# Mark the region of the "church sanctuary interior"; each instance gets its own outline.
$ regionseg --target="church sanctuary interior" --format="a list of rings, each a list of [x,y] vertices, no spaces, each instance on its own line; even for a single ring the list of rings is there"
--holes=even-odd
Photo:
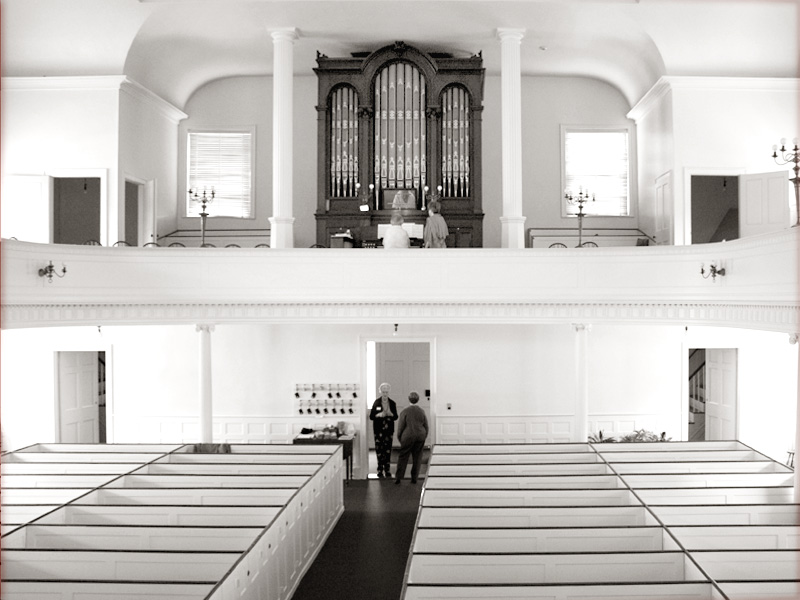
[[[800,598],[800,477],[793,466],[800,437],[800,149],[800,0],[0,0],[0,414],[2,457],[2,593],[4,600],[106,598],[305,600],[303,584],[348,516],[348,499],[366,490],[385,499],[388,518],[405,495],[416,520],[396,565],[400,600],[472,598],[755,600]],[[400,412],[414,390],[430,425],[420,482],[378,480],[371,408],[385,381]],[[447,224],[446,248],[428,247],[436,209]],[[399,215],[410,247],[389,248],[396,227]],[[396,434],[390,473],[396,475]]]

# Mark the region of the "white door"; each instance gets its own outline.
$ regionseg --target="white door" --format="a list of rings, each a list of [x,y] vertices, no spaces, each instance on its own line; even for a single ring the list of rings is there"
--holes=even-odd
[[[737,417],[737,349],[707,349],[706,354],[706,425],[705,440],[734,440],[738,438]]]
[[[673,244],[673,210],[674,200],[672,194],[672,173],[670,171],[656,179],[655,200],[655,224],[654,235],[657,244],[661,245],[668,244]]]
[[[157,241],[155,201],[156,193],[156,180],[150,180],[145,183],[143,191],[143,196],[139,204],[140,213],[138,222],[139,224],[139,237],[140,245]]]
[[[396,402],[398,414],[409,405],[408,394],[412,391],[416,391],[420,397],[418,404],[426,413],[429,425],[429,436],[426,444],[432,444],[432,429],[429,400],[426,396],[426,390],[430,390],[430,345],[426,342],[376,343],[376,357],[377,379],[378,383],[387,382],[391,385],[390,397]],[[371,426],[369,430],[370,440],[370,447],[374,447],[374,442]],[[399,443],[395,435],[394,446],[399,448]]]
[[[787,229],[791,226],[790,217],[788,172],[777,172],[747,175],[741,175],[739,179],[739,192],[740,238]]]
[[[57,352],[58,386],[58,443],[99,443],[98,352],[70,352]]]

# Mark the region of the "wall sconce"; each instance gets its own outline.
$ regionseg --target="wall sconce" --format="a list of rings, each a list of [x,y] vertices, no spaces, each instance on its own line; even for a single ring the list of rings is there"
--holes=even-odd
[[[714,284],[717,276],[725,276],[726,272],[725,268],[719,268],[712,262],[709,267],[707,274],[705,270],[704,264],[701,264],[700,275],[705,279],[711,277]]]
[[[398,330],[398,324],[396,323],[395,322],[394,327],[393,336],[397,336]]]
[[[51,260],[48,265],[38,270],[38,275],[41,277],[47,277],[49,283],[52,283],[54,275],[60,278],[64,277],[67,271],[65,266],[62,262],[62,267],[61,274],[56,270]]]
[[[793,163],[794,177],[789,179],[794,185],[797,216],[797,220],[793,227],[800,226],[800,147],[798,147],[798,138],[793,138],[794,147],[787,150],[785,139],[781,139],[781,148],[774,144],[772,156],[776,163],[781,166]]]

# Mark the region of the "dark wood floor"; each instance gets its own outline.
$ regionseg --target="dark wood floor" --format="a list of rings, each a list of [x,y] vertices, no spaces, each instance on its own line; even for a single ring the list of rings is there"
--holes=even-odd
[[[398,486],[391,480],[352,480],[344,489],[344,513],[294,594],[293,600],[392,600],[400,598],[408,555],[417,515],[423,480],[414,485],[407,478]]]

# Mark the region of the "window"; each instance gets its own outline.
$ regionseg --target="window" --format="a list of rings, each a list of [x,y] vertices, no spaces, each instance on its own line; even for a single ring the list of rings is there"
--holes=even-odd
[[[565,129],[563,134],[564,146],[564,190],[576,198],[581,190],[596,198],[584,205],[583,214],[595,216],[630,216],[629,187],[628,130],[593,130]],[[579,207],[564,200],[565,215],[576,215]]]
[[[253,132],[231,131],[229,132],[189,132],[188,137],[188,150],[187,189],[202,191],[214,189],[215,197],[207,209],[208,215],[244,218],[252,218],[252,161],[253,155],[252,148]],[[188,217],[198,217],[201,209],[199,203],[190,200],[187,193],[186,213]]]

